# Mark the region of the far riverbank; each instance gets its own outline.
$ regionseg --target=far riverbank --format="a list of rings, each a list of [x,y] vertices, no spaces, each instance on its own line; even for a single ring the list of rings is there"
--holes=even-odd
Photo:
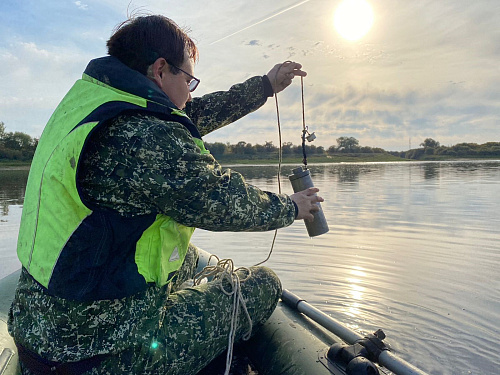
[[[408,159],[399,157],[389,154],[360,154],[346,153],[344,154],[339,154],[319,156],[311,156],[307,158],[308,164],[331,163],[370,163],[393,162],[411,162],[434,161],[496,160],[500,157],[480,157],[474,156],[454,157],[443,155],[431,155],[425,156],[419,159]],[[266,155],[261,156],[257,155],[253,155],[245,158],[218,156],[216,159],[222,165],[247,164],[245,165],[260,164],[270,164],[268,165],[278,164],[278,156],[270,157]],[[31,165],[31,161],[22,161],[0,160],[0,169],[7,170],[29,170]],[[300,157],[290,156],[283,156],[282,164],[302,164],[304,160]]]
[[[423,157],[419,159],[408,159],[395,156],[388,154],[337,154],[325,156],[315,156],[307,157],[307,164],[334,163],[372,163],[395,162],[411,162],[434,161],[455,161],[478,160],[499,160],[500,157],[478,157],[474,156],[454,157],[442,155],[431,155]],[[246,158],[222,157],[215,157],[221,165],[247,164],[250,165],[255,164],[278,164],[278,157],[262,157],[254,156]],[[282,160],[282,164],[303,164],[303,157],[294,157],[284,156]]]
[[[0,160],[0,169],[5,170],[29,170],[31,165],[31,162],[24,162],[26,161],[20,162],[8,160]]]

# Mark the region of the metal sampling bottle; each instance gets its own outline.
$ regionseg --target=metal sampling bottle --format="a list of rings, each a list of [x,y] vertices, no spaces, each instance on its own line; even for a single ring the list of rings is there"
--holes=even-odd
[[[294,192],[299,192],[311,187],[314,187],[310,174],[309,170],[303,167],[299,167],[292,170],[293,174],[289,176]],[[319,211],[313,213],[314,219],[312,222],[304,220],[308,233],[310,237],[314,237],[328,232],[329,228],[319,202],[315,203],[320,207]]]

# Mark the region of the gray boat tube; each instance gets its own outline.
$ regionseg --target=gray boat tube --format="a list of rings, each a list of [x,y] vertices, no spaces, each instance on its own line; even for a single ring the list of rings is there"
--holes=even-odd
[[[290,307],[297,310],[312,320],[337,336],[352,346],[358,341],[364,339],[364,336],[348,328],[338,321],[319,310],[288,290],[284,289],[281,297],[282,301]],[[401,359],[388,350],[384,350],[379,354],[378,363],[394,373],[398,375],[428,375],[428,374],[409,363]]]

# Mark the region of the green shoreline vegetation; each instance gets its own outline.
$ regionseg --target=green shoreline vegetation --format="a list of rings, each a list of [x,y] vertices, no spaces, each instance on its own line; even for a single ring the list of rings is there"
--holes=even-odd
[[[500,159],[500,142],[488,142],[483,144],[469,143],[462,143],[452,146],[443,146],[438,142],[430,138],[425,139],[418,148],[405,151],[387,151],[383,149],[359,145],[359,141],[353,137],[341,137],[336,140],[337,144],[326,148],[309,144],[304,145],[308,164],[321,163],[385,162],[422,161],[439,161],[469,159]],[[215,142],[216,143],[205,143],[206,147],[222,165],[235,164],[277,164],[279,157],[279,148],[267,140],[264,145],[257,144],[253,145],[244,141],[235,144]],[[39,140],[21,132],[6,132],[4,123],[0,121],[0,167],[8,169],[29,168]],[[303,164],[303,145],[294,145],[290,142],[284,142],[281,148],[283,164]]]

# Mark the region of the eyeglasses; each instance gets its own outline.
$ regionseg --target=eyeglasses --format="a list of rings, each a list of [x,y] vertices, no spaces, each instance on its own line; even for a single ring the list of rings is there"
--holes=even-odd
[[[191,78],[191,80],[188,84],[188,85],[190,92],[193,92],[198,86],[200,82],[200,79],[197,78],[188,73],[182,69],[174,65],[167,60],[166,60],[168,64],[184,73],[185,74],[189,77]]]

